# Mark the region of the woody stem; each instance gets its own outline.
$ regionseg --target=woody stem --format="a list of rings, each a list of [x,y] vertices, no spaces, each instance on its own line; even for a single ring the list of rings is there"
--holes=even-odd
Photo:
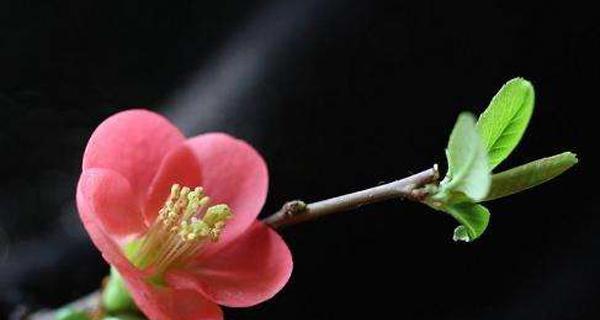
[[[263,220],[263,222],[276,229],[306,221],[313,220],[331,214],[351,210],[365,205],[396,198],[404,198],[419,201],[423,200],[426,194],[422,187],[439,179],[439,174],[437,165],[431,168],[405,178],[381,185],[355,192],[328,199],[306,204],[304,201],[296,200],[285,203],[281,209]]]

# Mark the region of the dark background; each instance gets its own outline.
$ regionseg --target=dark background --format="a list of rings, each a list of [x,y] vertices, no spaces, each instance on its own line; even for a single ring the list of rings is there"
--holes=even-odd
[[[132,1],[113,6],[101,1],[44,1],[34,5],[24,1],[0,2],[0,319],[19,306],[29,308],[56,307],[97,288],[107,268],[80,225],[72,203],[84,145],[94,128],[107,116],[132,106],[144,106],[165,114],[189,135],[214,130],[225,131],[247,140],[262,152],[270,167],[270,193],[263,216],[293,198],[316,200],[399,178],[445,161],[443,149],[459,111],[481,112],[501,84],[515,76],[530,78],[536,89],[536,109],[529,129],[519,147],[502,168],[569,150],[579,153],[581,163],[561,178],[539,188],[488,204],[493,215],[488,231],[475,244],[454,243],[451,239],[455,221],[416,203],[392,201],[280,231],[294,253],[295,269],[290,283],[274,299],[250,309],[225,309],[226,317],[237,319],[556,319],[599,319],[600,302],[600,219],[595,180],[597,176],[597,106],[600,69],[600,15],[596,9],[571,1],[559,5],[501,1],[475,3],[414,1],[311,1],[197,1],[171,2]]]

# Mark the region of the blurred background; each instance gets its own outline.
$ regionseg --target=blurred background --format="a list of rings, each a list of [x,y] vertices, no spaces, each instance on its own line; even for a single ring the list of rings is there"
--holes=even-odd
[[[208,131],[224,131],[249,141],[263,154],[270,167],[270,191],[263,217],[291,199],[317,200],[390,181],[444,162],[444,149],[453,123],[461,109],[479,113],[506,80],[521,75],[534,82],[537,106],[527,134],[502,169],[567,150],[580,154],[580,164],[563,176],[539,188],[488,204],[492,214],[491,226],[481,239],[472,244],[454,243],[451,238],[456,222],[415,202],[391,201],[281,230],[295,257],[295,269],[291,281],[277,297],[253,308],[224,310],[229,319],[380,319],[392,317],[410,319],[598,319],[600,312],[600,216],[597,194],[597,102],[600,73],[600,15],[596,9],[576,2],[534,4],[521,1],[442,2],[333,0],[277,1],[126,1],[116,5],[95,1],[0,1],[0,319],[15,311],[57,307],[96,289],[108,269],[81,226],[74,207],[74,192],[84,147],[94,128],[109,115],[132,106],[142,106],[165,114],[189,136]]]

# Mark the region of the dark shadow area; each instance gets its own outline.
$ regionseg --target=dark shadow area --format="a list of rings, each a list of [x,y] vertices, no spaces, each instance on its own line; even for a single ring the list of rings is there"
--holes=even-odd
[[[284,318],[289,319],[380,319],[394,317],[413,319],[597,319],[600,314],[600,218],[595,187],[598,171],[596,99],[600,77],[600,16],[595,8],[574,3],[548,4],[501,1],[473,4],[416,2],[340,1],[229,1],[225,3],[197,1],[125,3],[117,5],[87,1],[48,1],[34,5],[18,1],[0,2],[0,240],[0,319],[19,306],[33,310],[43,307],[57,307],[98,287],[108,268],[82,228],[73,202],[84,147],[94,128],[110,114],[138,105],[164,113],[191,135],[209,131],[224,131],[249,141],[264,155],[270,169],[270,192],[263,216],[278,209],[287,199],[317,200],[396,179],[444,162],[444,147],[455,119],[462,110],[480,113],[503,82],[518,75],[530,79],[536,88],[536,110],[521,144],[499,170],[570,149],[580,155],[580,164],[558,180],[510,198],[488,204],[493,216],[488,231],[472,245],[452,242],[453,220],[421,205],[405,201],[392,201],[280,231],[294,254],[295,268],[290,282],[273,300],[249,309],[225,309],[226,317],[238,319]]]

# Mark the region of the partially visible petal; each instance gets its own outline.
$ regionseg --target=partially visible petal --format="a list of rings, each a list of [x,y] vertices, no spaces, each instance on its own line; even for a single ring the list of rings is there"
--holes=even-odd
[[[201,185],[201,171],[199,162],[191,148],[186,144],[182,144],[175,148],[164,158],[152,183],[148,191],[147,199],[144,204],[144,215],[147,224],[151,224],[155,219],[158,212],[166,200],[170,192],[171,186],[175,183],[192,188]]]
[[[233,218],[229,220],[218,242],[206,251],[207,253],[217,251],[238,236],[252,224],[261,210],[267,196],[268,184],[268,172],[266,164],[261,155],[251,146],[245,142],[222,133],[210,133],[197,136],[186,142],[191,147],[199,161],[202,169],[202,184],[208,194],[212,199],[212,204],[225,203],[230,206],[234,214]]]
[[[93,243],[99,250],[106,261],[117,268],[121,273],[131,275],[139,273],[139,271],[127,260],[117,242],[107,232],[104,227],[104,223],[99,219],[99,215],[95,213],[93,206],[93,201],[90,201],[88,196],[84,195],[81,179],[77,189],[76,199],[77,206],[81,220]]]
[[[160,287],[151,285],[141,277],[132,276],[124,276],[125,282],[136,304],[140,309],[149,319],[156,320],[222,320],[223,316],[221,308],[216,304],[209,301],[196,291],[190,290],[179,290],[166,287]]]
[[[94,244],[100,251],[105,260],[110,264],[115,266],[124,279],[129,291],[134,299],[136,304],[149,319],[158,320],[223,320],[223,315],[219,306],[209,301],[196,291],[157,287],[150,284],[145,280],[148,275],[136,268],[127,260],[119,246],[107,232],[93,207],[94,202],[85,194],[88,187],[83,187],[84,182],[80,182],[77,191],[77,204],[81,219]]]
[[[220,251],[204,260],[196,260],[184,269],[174,270],[166,274],[166,281],[175,288],[188,289],[193,289],[204,294],[207,298],[221,305],[233,307],[240,307],[251,306],[269,299],[282,289],[289,279],[293,268],[292,256],[286,244],[277,233],[260,222],[256,221],[247,231]]]
[[[182,143],[185,139],[181,132],[162,116],[150,111],[136,109],[118,113],[110,117],[100,124],[91,137],[84,152],[83,165],[83,171],[92,168],[100,168],[111,169],[123,175],[130,183],[133,192],[136,196],[140,206],[145,197],[147,188],[155,175],[164,156],[173,148]]]
[[[77,198],[78,204],[88,209],[87,215],[94,215],[97,222],[101,223],[105,231],[114,236],[123,236],[140,233],[145,230],[145,227],[139,207],[135,204],[134,197],[129,183],[121,174],[109,169],[89,169],[82,172],[78,185]]]

